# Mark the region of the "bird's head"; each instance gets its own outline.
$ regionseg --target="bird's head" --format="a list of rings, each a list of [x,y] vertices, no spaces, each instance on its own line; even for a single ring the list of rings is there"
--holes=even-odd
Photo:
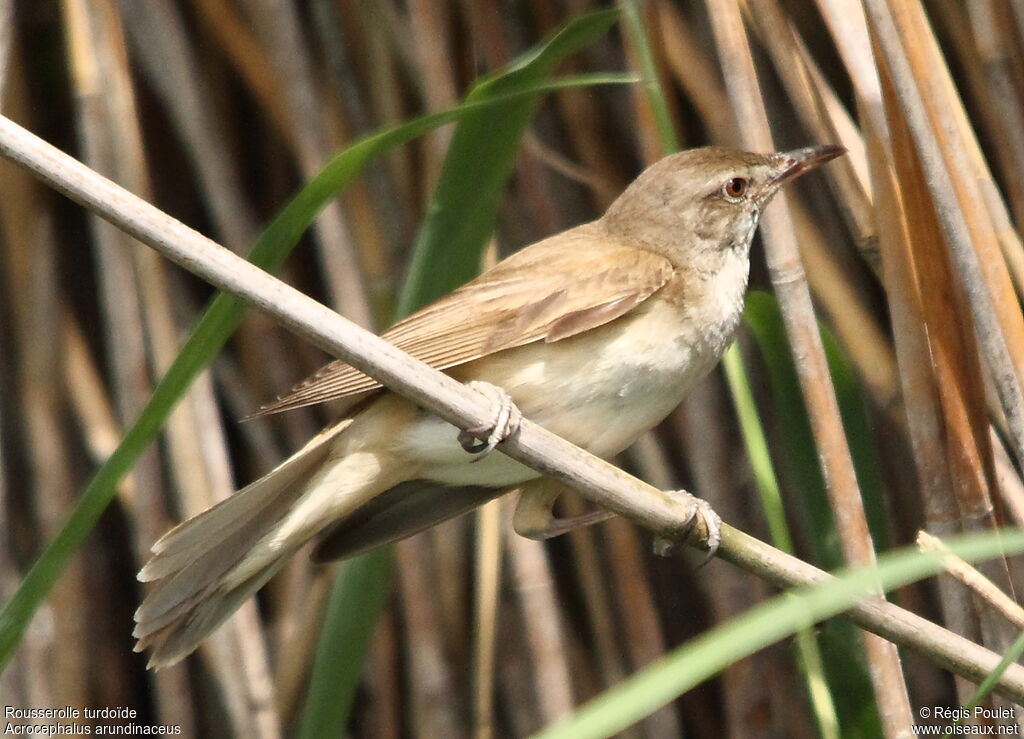
[[[844,153],[844,147],[828,145],[808,147],[782,153],[758,154],[721,147],[700,148],[669,155],[649,167],[612,204],[601,221],[612,233],[664,254],[676,263],[685,264],[704,255],[709,257],[730,250],[747,253],[762,210],[783,184]]]

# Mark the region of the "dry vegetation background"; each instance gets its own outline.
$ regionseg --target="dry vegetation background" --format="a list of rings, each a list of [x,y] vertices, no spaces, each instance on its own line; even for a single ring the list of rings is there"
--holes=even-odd
[[[826,568],[870,558],[866,519],[878,550],[912,543],[921,527],[939,536],[1023,523],[1024,327],[1018,300],[1024,285],[1024,255],[1016,225],[1024,220],[1024,3],[1018,0],[864,2],[848,0],[710,0],[706,3],[625,2],[623,21],[560,67],[560,74],[635,71],[647,84],[607,85],[544,95],[524,134],[485,260],[595,216],[644,166],[672,148],[721,143],[764,149],[763,102],[776,149],[841,142],[850,155],[793,188],[786,221],[772,223],[768,254],[755,246],[752,287],[777,293],[785,318],[764,294],[753,296],[740,341],[757,412],[742,433],[726,378],[719,370],[675,413],[620,461],[661,489],[686,488],[708,499],[727,522]],[[324,354],[252,312],[143,456],[39,610],[0,677],[0,704],[23,706],[131,706],[144,722],[181,725],[184,736],[528,736],[713,625],[745,612],[774,592],[771,586],[721,560],[699,567],[699,554],[654,557],[649,534],[619,519],[542,544],[512,535],[507,500],[407,541],[333,587],[338,572],[297,559],[188,662],[154,675],[131,649],[131,617],[142,591],[134,576],[151,543],[170,525],[257,477],[315,433],[330,415],[320,407],[241,424],[236,420],[320,366]],[[337,151],[364,134],[459,102],[480,75],[493,72],[589,8],[586,2],[470,0],[0,0],[0,112],[234,251],[244,253],[291,195]],[[63,526],[74,500],[138,415],[213,292],[207,286],[3,161],[0,171],[0,599],[10,599],[32,561]],[[898,736],[900,706],[958,705],[973,689],[920,654],[901,652],[907,694],[884,644],[861,641],[853,626],[830,620],[800,652],[791,640],[761,649],[627,730],[634,737]],[[451,137],[449,126],[380,157],[324,212],[279,274],[366,328],[387,325]],[[946,577],[899,590],[892,600],[1002,654],[1015,629],[959,583]],[[798,244],[833,369],[830,378],[818,364],[814,339],[795,337],[795,367],[782,330],[815,325],[799,308],[802,277],[784,248]],[[773,487],[755,447],[758,417],[775,464],[790,534],[767,522],[759,494]],[[327,654],[339,670],[310,677],[325,607],[334,592]],[[981,570],[1010,595],[1024,575],[1003,559]],[[345,684],[356,689],[347,726],[316,723],[348,706]],[[586,504],[569,499],[561,512],[580,513]]]

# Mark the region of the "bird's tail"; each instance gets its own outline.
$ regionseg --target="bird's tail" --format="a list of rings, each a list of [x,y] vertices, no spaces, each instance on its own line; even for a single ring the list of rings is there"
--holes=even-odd
[[[135,613],[136,651],[153,648],[149,667],[167,667],[191,653],[201,641],[228,618],[244,601],[270,579],[288,557],[315,532],[312,519],[296,526],[292,514],[313,496],[319,498],[318,506],[323,506],[321,478],[337,437],[352,423],[349,419],[330,427],[265,476],[215,506],[173,528],[152,546],[153,555],[137,576],[141,582],[157,582]]]

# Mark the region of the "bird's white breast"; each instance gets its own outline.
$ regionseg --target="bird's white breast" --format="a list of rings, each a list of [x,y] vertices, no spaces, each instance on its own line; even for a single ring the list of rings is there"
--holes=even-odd
[[[570,338],[548,344],[540,342],[505,351],[474,362],[458,375],[463,380],[483,380],[505,388],[526,418],[604,458],[622,451],[667,415],[700,378],[714,366],[731,337],[741,310],[747,278],[747,255],[738,253],[726,256],[723,268],[698,288],[686,292],[683,305],[654,297],[623,318]],[[470,465],[473,456],[463,451],[455,440],[457,430],[439,419],[426,415],[401,441],[404,452],[426,463],[426,477],[451,484],[512,485],[537,476],[535,472],[498,453]]]

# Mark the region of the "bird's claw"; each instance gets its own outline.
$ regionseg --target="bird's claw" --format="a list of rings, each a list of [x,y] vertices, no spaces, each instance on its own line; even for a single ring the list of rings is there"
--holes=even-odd
[[[465,451],[478,455],[473,461],[478,461],[495,448],[500,442],[514,434],[519,428],[522,418],[521,412],[504,389],[483,381],[470,381],[467,385],[490,399],[494,410],[493,421],[489,424],[463,430],[458,436],[458,440]]]
[[[705,541],[708,551],[705,562],[709,561],[716,554],[721,542],[721,528],[722,520],[707,501],[697,497],[684,490],[668,491],[673,497],[680,498],[692,503],[694,507],[686,528],[685,535],[680,539],[674,540],[663,537],[656,539],[654,545],[655,553],[664,556],[672,552],[680,541],[687,537],[697,522],[699,515],[707,531]]]

